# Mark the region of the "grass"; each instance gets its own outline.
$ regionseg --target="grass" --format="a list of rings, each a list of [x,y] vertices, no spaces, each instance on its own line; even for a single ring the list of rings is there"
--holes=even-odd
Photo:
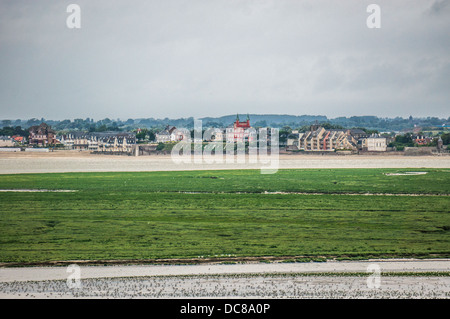
[[[176,172],[135,172],[75,173],[29,174],[0,175],[0,189],[17,188],[68,189],[106,193],[117,192],[188,192],[245,192],[258,193],[266,191],[295,192],[356,193],[407,193],[446,194],[450,193],[450,169],[303,169],[284,169],[275,174],[262,175],[259,170],[186,171]],[[383,173],[409,172],[407,171],[424,171],[428,174],[422,175],[387,176]]]
[[[0,189],[70,189],[79,191],[71,193],[0,193],[0,262],[41,262],[59,260],[83,260],[185,258],[210,257],[228,255],[239,257],[248,256],[306,256],[291,261],[322,260],[328,256],[353,259],[372,257],[450,257],[450,196],[379,196],[349,195],[345,193],[435,194],[448,195],[450,191],[450,169],[427,169],[427,175],[387,176],[383,173],[410,171],[402,169],[310,169],[306,170],[282,170],[272,175],[261,175],[257,170],[118,173],[76,173],[0,175]],[[284,192],[324,193],[323,195],[303,194],[262,194],[266,192]]]

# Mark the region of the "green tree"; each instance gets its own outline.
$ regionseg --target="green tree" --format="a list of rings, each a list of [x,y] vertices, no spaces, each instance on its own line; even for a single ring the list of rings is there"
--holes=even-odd
[[[2,120],[2,125],[3,127],[10,126],[12,122],[10,121],[12,120]]]
[[[289,126],[284,126],[284,127],[280,129],[279,134],[279,140],[280,144],[285,144],[289,135],[291,134],[292,130]]]
[[[41,123],[38,119],[34,118],[31,118],[33,119],[29,119],[27,122],[27,125],[28,127],[38,125]]]
[[[20,125],[15,127],[5,127],[1,129],[0,130],[0,135],[7,136],[22,136],[27,137],[29,134],[27,130],[23,130]]]
[[[443,142],[443,145],[449,145],[450,143],[450,133],[445,133],[441,135],[441,138]]]
[[[328,123],[322,123],[321,126],[326,129],[328,130],[333,129],[346,129],[343,126],[335,124],[333,124],[326,122]]]
[[[145,140],[147,135],[148,135],[149,130],[144,128],[145,129],[140,129],[142,130],[138,133],[136,133],[136,138],[139,140]]]
[[[412,137],[410,133],[407,133],[403,135],[397,135],[395,138],[395,142],[403,144],[409,144],[405,146],[413,146],[413,142]]]
[[[97,128],[98,133],[99,132],[104,132],[108,130],[108,128],[105,124],[103,124],[101,125]]]
[[[156,139],[156,135],[154,131],[155,130],[150,130],[149,132],[148,130],[148,135],[149,141],[154,141]]]

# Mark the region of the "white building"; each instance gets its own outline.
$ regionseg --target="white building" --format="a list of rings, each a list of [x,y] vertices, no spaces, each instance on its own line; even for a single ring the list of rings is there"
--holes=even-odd
[[[7,136],[0,136],[0,147],[11,147],[15,146],[15,142],[14,141],[11,137]]]
[[[363,147],[367,149],[367,151],[378,151],[383,152],[387,151],[387,142],[386,138],[382,137],[374,136],[372,136],[365,139]]]
[[[156,141],[156,142],[160,143],[173,142],[177,142],[183,140],[184,136],[182,131],[181,130],[177,130],[174,126],[167,125],[165,129],[155,135]]]

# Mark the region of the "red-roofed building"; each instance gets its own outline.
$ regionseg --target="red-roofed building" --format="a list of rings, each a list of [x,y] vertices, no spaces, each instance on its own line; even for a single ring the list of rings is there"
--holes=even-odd
[[[29,144],[31,145],[33,144],[45,146],[48,145],[56,144],[57,142],[55,135],[55,133],[51,128],[50,126],[45,123],[42,123],[38,126],[31,126],[29,129]]]
[[[226,130],[226,134],[227,142],[241,142],[250,141],[251,137],[249,135],[250,128],[251,129],[249,116],[247,114],[247,120],[242,122],[239,119],[239,115],[237,115],[236,120],[233,124],[233,126],[228,127]]]
[[[422,136],[414,136],[413,139],[414,143],[418,145],[427,145],[431,143],[432,143],[433,139],[428,137]]]
[[[16,142],[21,144],[25,142],[25,138],[22,136],[12,136],[11,138]]]

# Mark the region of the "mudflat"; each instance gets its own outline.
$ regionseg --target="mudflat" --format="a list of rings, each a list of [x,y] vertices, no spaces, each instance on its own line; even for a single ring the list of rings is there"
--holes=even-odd
[[[450,277],[444,274],[449,270],[449,260],[377,260],[372,261],[278,264],[246,264],[224,265],[217,264],[165,266],[114,266],[80,267],[80,284],[78,288],[68,287],[67,280],[69,274],[66,267],[8,268],[0,269],[0,298],[133,298],[206,298],[330,298],[334,299],[359,298],[375,299],[380,298],[450,298]],[[367,267],[377,265],[380,269],[379,286],[372,287],[372,274]]]
[[[0,152],[0,174],[35,173],[91,172],[138,171],[170,171],[193,170],[242,169],[255,169],[266,168],[271,165],[260,162],[256,163],[250,163],[247,157],[243,163],[238,163],[237,158],[231,163],[204,163],[194,163],[194,159],[188,163],[175,163],[170,155],[148,155],[136,157],[132,156],[108,155],[91,154],[90,152],[70,151],[57,151],[46,153],[32,153],[20,152],[16,153]],[[278,163],[272,162],[278,169],[301,168],[450,168],[450,156],[412,156],[390,155],[292,155],[279,154]]]
[[[101,278],[155,276],[177,276],[251,274],[290,274],[338,273],[368,273],[368,266],[377,265],[382,273],[387,272],[399,273],[440,272],[450,272],[450,259],[377,259],[363,261],[338,261],[295,263],[256,263],[216,264],[218,263],[189,265],[130,265],[108,266],[83,266],[79,263],[82,278]],[[68,275],[67,267],[56,266],[58,267],[12,267],[0,268],[0,282],[58,280],[66,280]],[[72,264],[78,264],[75,260]]]

